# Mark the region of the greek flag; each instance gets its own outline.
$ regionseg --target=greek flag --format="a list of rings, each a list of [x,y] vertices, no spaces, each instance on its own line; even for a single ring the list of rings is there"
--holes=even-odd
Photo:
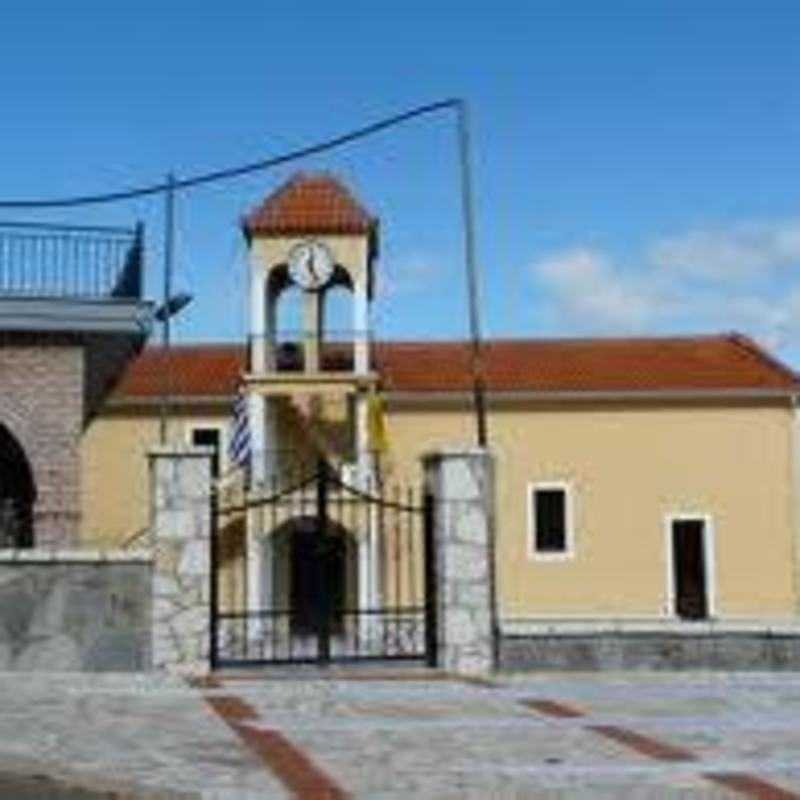
[[[247,397],[239,386],[233,405],[233,418],[231,435],[229,441],[229,458],[232,463],[245,468],[249,467],[251,456],[251,442],[247,403]]]

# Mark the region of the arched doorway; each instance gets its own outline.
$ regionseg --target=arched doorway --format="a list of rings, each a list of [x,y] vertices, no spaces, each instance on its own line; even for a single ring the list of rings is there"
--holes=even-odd
[[[370,494],[344,481],[343,471],[321,466],[319,472],[274,494],[249,497],[248,537],[242,565],[245,569],[244,608],[221,612],[216,596],[212,596],[211,662],[214,667],[278,664],[346,662],[409,659],[435,663],[436,611],[432,505],[416,502],[412,488],[380,486],[380,494]],[[212,562],[218,570],[218,551],[212,547]]]
[[[31,468],[23,449],[17,440],[6,427],[0,424],[0,547],[31,547],[33,543],[33,507],[36,497],[35,485]]]
[[[289,520],[272,533],[272,572],[273,601],[277,607],[289,610],[289,631],[292,636],[303,637],[316,636],[322,624],[327,623],[329,634],[336,635],[344,632],[347,610],[356,606],[358,595],[358,563],[357,544],[352,534],[341,525],[330,520],[321,532],[318,517],[304,516]]]

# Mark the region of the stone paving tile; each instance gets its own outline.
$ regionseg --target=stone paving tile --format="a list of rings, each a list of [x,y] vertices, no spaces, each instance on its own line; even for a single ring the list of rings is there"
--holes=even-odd
[[[795,765],[797,766],[781,769],[769,769],[762,771],[758,771],[760,776],[782,787],[800,794],[800,764]]]
[[[549,770],[555,765],[591,765],[646,764],[647,760],[617,744],[588,733],[576,726],[560,731],[556,738],[549,724],[508,698],[496,697],[482,688],[459,685],[415,686],[347,685],[321,682],[289,687],[269,683],[238,693],[259,711],[261,725],[276,725],[297,745],[311,754],[317,763],[358,797],[399,797],[413,794],[423,797],[493,797],[507,789],[516,797],[537,796],[543,786],[543,774],[519,772],[519,766]]]
[[[668,733],[654,725],[639,725],[637,730],[646,735],[657,737],[691,750],[703,761],[745,762],[751,764],[752,768],[767,767],[771,761],[786,764],[796,763],[800,755],[800,723],[793,729],[785,729],[778,735],[771,731],[741,729],[731,730],[722,725],[718,725],[715,730],[707,729],[700,731],[690,728],[686,728]]]
[[[563,765],[573,759],[583,764],[613,764],[620,760],[635,761],[634,757],[609,747],[607,743],[576,731],[555,740],[546,731],[512,739],[505,737],[488,737],[478,728],[450,730],[445,738],[438,732],[404,731],[349,731],[332,736],[316,736],[307,731],[288,733],[291,739],[312,754],[317,762],[358,797],[372,797],[388,789],[397,794],[437,797],[450,793],[474,792],[476,797],[500,788],[532,791],[541,787],[543,775],[515,772],[519,764],[549,768],[556,764]]]
[[[46,764],[51,771],[69,771],[98,780],[104,776],[155,790],[177,788],[213,799],[282,798],[288,794],[267,760],[257,757],[212,709],[208,698],[236,698],[257,716],[238,723],[274,733],[262,739],[268,744],[283,738],[356,798],[543,798],[718,798],[739,796],[702,778],[703,771],[749,774],[800,795],[800,723],[800,675],[568,674],[500,677],[497,689],[461,681],[381,680],[376,674],[363,681],[340,679],[219,680],[216,687],[200,691],[178,680],[152,676],[0,676],[0,763]],[[614,725],[697,753],[697,763],[663,763],[586,728],[591,725]],[[522,704],[532,698],[582,709],[586,717],[558,718]]]
[[[639,734],[689,749],[705,740],[686,738],[686,722],[711,729],[707,743],[715,745],[716,728],[735,715],[746,731],[741,712],[742,707],[751,712],[745,721],[774,724],[772,730],[762,731],[766,749],[760,750],[753,730],[753,748],[730,752],[711,746],[698,754],[718,770],[757,769],[767,751],[779,759],[771,763],[786,769],[793,763],[779,760],[796,746],[789,727],[789,742],[784,740],[787,716],[776,726],[769,716],[775,714],[774,685],[763,679],[757,682],[705,680],[689,686],[678,676],[613,677],[607,684],[602,678],[516,679],[494,690],[459,684],[349,684],[334,682],[308,682],[278,691],[268,682],[245,691],[248,701],[358,797],[400,797],[413,793],[422,797],[472,796],[557,797],[732,797],[736,795],[701,778],[705,763],[674,765],[670,771],[654,769],[650,759],[584,729],[588,723],[609,718],[596,710],[612,711]],[[589,717],[555,721],[522,706],[520,698],[537,697],[585,707]],[[780,690],[791,695],[800,682],[790,681]],[[776,785],[792,789],[793,783],[775,777]],[[760,692],[759,698],[746,697],[751,690]]]
[[[286,792],[252,755],[242,747],[230,730],[207,709],[198,694],[170,680],[131,681],[131,676],[103,676],[93,685],[82,676],[56,677],[52,687],[39,679],[28,682],[29,676],[0,676],[3,712],[0,716],[0,766],[22,757],[34,760],[49,770],[76,770],[86,775],[107,778],[110,770],[120,782],[133,782],[149,789],[179,789],[212,798],[283,797]]]

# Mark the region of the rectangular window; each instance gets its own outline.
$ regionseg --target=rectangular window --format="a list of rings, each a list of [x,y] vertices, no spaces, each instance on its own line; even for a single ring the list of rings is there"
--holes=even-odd
[[[532,556],[537,557],[554,557],[571,555],[572,544],[571,539],[570,499],[567,486],[552,484],[532,484],[529,488],[529,519]]]
[[[213,479],[219,477],[220,467],[220,431],[216,428],[194,428],[191,432],[191,442],[192,446],[212,447],[214,452],[212,456],[211,470]]]

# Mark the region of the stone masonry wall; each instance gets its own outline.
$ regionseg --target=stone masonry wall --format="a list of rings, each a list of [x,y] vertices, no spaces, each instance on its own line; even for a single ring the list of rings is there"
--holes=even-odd
[[[211,518],[210,495],[212,450],[208,448],[177,448],[165,447],[150,451],[151,511],[151,526],[154,544],[153,609],[153,625],[152,642],[154,668],[172,671],[195,672],[208,670],[210,655],[210,552]]]
[[[502,636],[500,640],[500,668],[507,671],[528,670],[574,670],[583,671],[606,670],[749,670],[764,671],[800,669],[800,634],[775,634],[767,632],[719,632],[706,634],[654,633],[629,633],[617,633]]]
[[[76,541],[80,524],[79,447],[84,411],[84,351],[79,338],[66,335],[24,334],[0,333],[0,421],[20,443],[30,462],[37,491],[37,499],[34,508],[34,542],[36,546],[66,546]]]
[[[130,553],[106,553],[18,550],[0,552],[0,671],[133,671],[149,669],[151,613],[150,602],[151,564],[148,556],[138,557]]]
[[[494,648],[492,624],[492,587],[490,541],[493,522],[494,475],[492,458],[485,450],[457,449],[430,454],[424,459],[427,485],[434,498],[435,544],[437,584],[437,665],[449,671],[467,674],[487,673],[494,668]]]

